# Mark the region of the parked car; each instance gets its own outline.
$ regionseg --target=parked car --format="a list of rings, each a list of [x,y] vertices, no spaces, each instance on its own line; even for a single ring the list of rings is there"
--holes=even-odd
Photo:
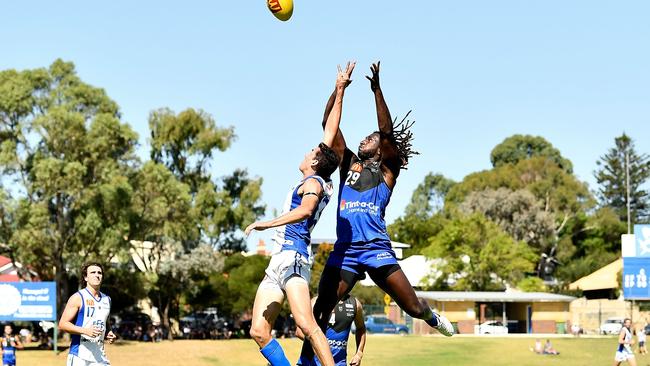
[[[609,318],[602,323],[600,327],[600,330],[601,334],[619,334],[622,328],[623,324],[624,318],[616,317],[612,317],[614,318]]]
[[[365,325],[367,333],[383,333],[398,334],[405,335],[409,333],[409,330],[407,326],[400,324],[394,324],[391,320],[384,316],[371,315],[365,317]]]
[[[150,316],[144,313],[138,312],[123,312],[118,315],[119,321],[114,325],[116,334],[124,339],[131,340],[142,340],[148,329],[153,324]]]
[[[234,330],[234,321],[224,317],[218,317],[215,312],[195,312],[179,319],[179,324],[183,339],[229,339],[233,334]]]
[[[478,330],[478,334],[508,334],[508,327],[503,325],[500,321],[487,321],[479,325]]]

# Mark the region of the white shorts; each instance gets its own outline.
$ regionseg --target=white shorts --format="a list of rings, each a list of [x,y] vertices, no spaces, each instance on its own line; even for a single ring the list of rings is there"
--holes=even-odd
[[[296,277],[304,279],[308,284],[310,280],[311,270],[311,264],[307,259],[296,251],[288,250],[273,255],[267,268],[265,271],[266,275],[260,284],[260,288],[266,289],[279,290],[284,292],[287,281],[291,278]]]
[[[628,351],[617,351],[615,357],[615,361],[617,362],[621,362],[629,360],[634,358],[634,354]]]
[[[68,354],[66,365],[67,366],[110,366],[110,362],[102,362],[90,361],[82,359],[77,356],[70,354]]]

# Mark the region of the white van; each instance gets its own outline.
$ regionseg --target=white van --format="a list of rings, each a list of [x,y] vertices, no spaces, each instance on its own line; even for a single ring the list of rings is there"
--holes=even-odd
[[[623,326],[623,322],[625,318],[619,317],[613,317],[609,318],[602,323],[600,327],[600,334],[619,334]]]

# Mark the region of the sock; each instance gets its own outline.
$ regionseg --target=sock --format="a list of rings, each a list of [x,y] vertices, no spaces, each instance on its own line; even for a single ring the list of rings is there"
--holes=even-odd
[[[272,339],[269,343],[260,350],[262,354],[269,362],[273,366],[291,366],[289,362],[284,353],[282,348],[276,339]]]
[[[304,340],[303,343],[299,360],[303,362],[310,362],[302,365],[309,365],[311,364],[310,360],[314,359],[315,355],[312,346],[311,348],[311,344],[308,340]]]
[[[301,356],[298,361],[297,360],[296,366],[310,366],[315,364],[310,360],[305,358]]]
[[[438,318],[438,317],[433,311],[432,313],[432,318],[425,320],[426,323],[432,327],[437,327],[439,323]]]

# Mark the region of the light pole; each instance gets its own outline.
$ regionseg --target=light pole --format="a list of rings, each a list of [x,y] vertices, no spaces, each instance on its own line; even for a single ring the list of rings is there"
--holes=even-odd
[[[631,235],[631,228],[630,207],[630,193],[629,172],[629,153],[626,148],[625,157],[626,181],[626,193],[627,199],[626,197],[627,215],[627,225],[628,229],[627,233]]]

